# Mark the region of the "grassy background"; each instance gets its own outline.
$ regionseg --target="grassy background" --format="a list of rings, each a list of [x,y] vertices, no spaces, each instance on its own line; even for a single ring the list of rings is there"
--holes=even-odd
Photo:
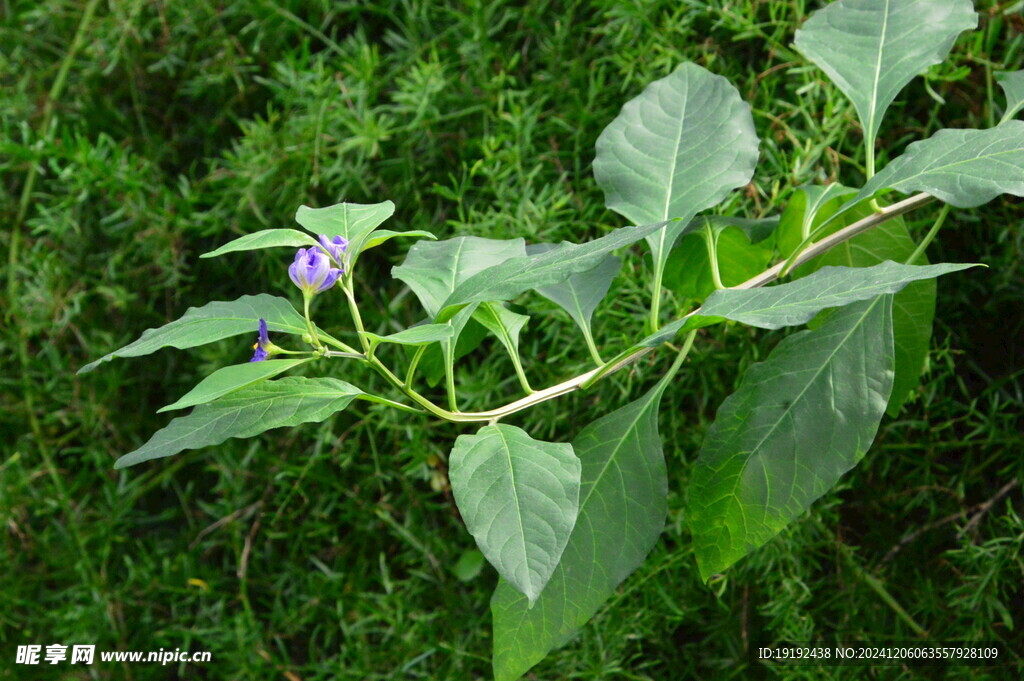
[[[219,679],[489,679],[491,569],[462,582],[451,569],[472,547],[446,486],[443,460],[458,429],[363,405],[323,425],[280,431],[116,473],[110,464],[168,421],[155,413],[216,367],[245,360],[251,348],[237,340],[114,363],[80,377],[77,367],[200,303],[265,291],[296,297],[283,271],[291,256],[273,251],[199,261],[195,256],[239,234],[290,224],[297,205],[395,200],[393,228],[545,241],[591,239],[623,221],[607,211],[589,171],[596,137],[624,102],[685,59],[729,77],[752,105],[762,144],[762,163],[751,187],[733,197],[728,210],[752,216],[778,213],[795,185],[830,178],[862,180],[860,140],[852,107],[790,48],[794,29],[818,3],[772,0],[533,2],[157,2],[99,2],[76,53],[68,57],[86,2],[3,0],[0,28],[0,215],[8,258],[0,333],[0,548],[0,678]],[[1024,247],[1019,201],[1004,198],[976,211],[954,211],[931,253],[935,259],[985,262],[992,268],[941,280],[934,350],[919,396],[899,418],[885,420],[872,453],[802,520],[708,587],[697,579],[683,510],[689,467],[716,409],[747,365],[765,356],[779,336],[740,328],[707,332],[664,406],[661,422],[671,478],[670,519],[661,545],[577,639],[533,670],[536,679],[938,678],[940,670],[805,668],[777,672],[746,664],[747,647],[774,640],[908,640],[915,636],[892,602],[936,639],[1001,641],[1013,665],[997,669],[952,668],[944,678],[1011,679],[1024,674],[1024,522],[1021,515],[1022,452]],[[1022,2],[981,1],[981,30],[958,40],[953,58],[910,86],[884,120],[882,160],[939,127],[985,126],[1002,111],[992,72],[1020,66],[1023,38]],[[667,359],[660,356],[599,386],[512,419],[539,438],[564,440],[651,382]],[[215,662],[186,669],[167,666],[14,667],[17,644],[92,643],[105,650],[208,649]],[[539,299],[529,301],[534,315],[522,345],[534,385],[547,385],[586,368],[587,356],[565,316]],[[361,260],[361,293],[370,329],[386,331],[417,320],[416,304],[387,274],[408,246],[394,242]],[[626,259],[617,294],[598,311],[597,342],[612,350],[640,333],[646,276],[639,247]],[[459,364],[465,406],[497,405],[516,392],[508,361],[488,346]],[[909,221],[919,236],[938,210],[929,206]],[[321,302],[318,318],[342,325],[341,311]]]

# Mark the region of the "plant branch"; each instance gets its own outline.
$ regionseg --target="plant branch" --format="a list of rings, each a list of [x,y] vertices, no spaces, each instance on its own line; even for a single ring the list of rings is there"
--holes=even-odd
[[[624,352],[606,364],[573,378],[492,410],[458,414],[459,419],[448,419],[462,422],[485,421],[502,418],[573,391],[588,387],[601,378],[625,368],[656,349],[644,347]],[[911,211],[935,200],[931,195],[921,193],[884,208],[880,211],[839,230],[817,242],[811,243],[792,264],[795,268],[838,245],[882,223]],[[749,289],[764,286],[778,279],[787,263],[781,262],[733,288],[738,289]],[[690,312],[688,316],[699,313],[699,309]]]

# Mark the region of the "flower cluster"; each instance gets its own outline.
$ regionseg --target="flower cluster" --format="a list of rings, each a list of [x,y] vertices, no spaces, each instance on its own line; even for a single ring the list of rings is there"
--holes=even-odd
[[[311,296],[331,288],[344,273],[343,258],[349,244],[348,240],[340,236],[330,238],[326,235],[319,235],[320,248],[304,248],[298,250],[293,262],[288,269],[290,277],[294,284],[302,290],[305,295]],[[264,361],[281,350],[270,342],[266,319],[260,318],[258,325],[258,341],[253,347],[255,352],[250,362]],[[333,267],[332,262],[341,266]]]

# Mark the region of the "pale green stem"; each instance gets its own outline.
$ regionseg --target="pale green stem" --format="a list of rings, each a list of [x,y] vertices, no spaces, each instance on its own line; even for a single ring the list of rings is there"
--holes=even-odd
[[[426,343],[417,349],[412,358],[406,374],[406,378],[404,383],[407,388],[411,388],[415,373],[419,363],[428,346]]]
[[[449,408],[452,412],[458,412],[457,396],[455,387],[454,376],[454,341],[447,341],[451,348],[441,348],[446,354],[450,352],[452,356],[452,361],[448,361],[446,356],[445,369],[445,380],[447,397]]]
[[[445,420],[456,422],[477,422],[487,420],[489,418],[479,418],[471,415],[467,416],[455,412],[442,409],[416,391],[408,387],[377,358],[368,358],[364,361],[382,376],[393,386],[399,390],[427,411]]]
[[[520,384],[524,391],[529,395],[535,392],[530,385],[524,371],[518,352],[509,352],[510,356]]]
[[[907,259],[906,264],[910,265],[914,264],[916,260],[922,256],[941,228],[950,210],[950,204],[944,204],[936,220],[924,238],[909,258]]]
[[[348,354],[358,355],[361,359],[365,356],[361,353],[347,344],[332,337],[324,333],[320,333],[318,336],[322,342],[338,348]]]
[[[403,404],[380,396],[369,394],[361,394],[356,398],[371,402],[382,404],[408,413],[419,414],[427,413],[422,409],[420,409]]]
[[[464,413],[442,409],[406,385],[375,357],[363,360],[382,375],[394,386],[427,411],[445,420],[462,423],[492,422],[560,396],[588,387],[601,378],[621,370],[653,352],[655,348],[634,346],[597,368],[558,384],[544,389],[495,409],[480,412]],[[822,254],[838,244],[848,240],[888,220],[922,206],[934,200],[931,196],[921,193],[884,208],[881,213],[871,215],[809,245],[793,262],[793,266],[798,266]],[[781,276],[785,263],[778,263],[744,282],[731,288],[743,290],[761,287],[776,280]],[[680,352],[688,351],[693,338],[688,338]],[[686,355],[682,359],[677,356],[677,363],[681,364]],[[689,314],[699,314],[699,309]]]
[[[686,337],[682,346],[676,356],[675,360],[661,380],[665,384],[672,380],[679,370],[692,348],[697,332],[696,328],[690,332]]]
[[[313,295],[305,291],[303,292],[304,304],[304,315],[311,344],[319,351],[323,352],[324,348],[319,336],[316,332],[310,317],[310,303]]]
[[[604,364],[604,362],[599,353],[590,328],[589,325],[581,326],[581,328],[588,350],[592,358],[596,365],[600,366]]]
[[[721,280],[719,264],[717,256],[717,237],[710,227],[705,226],[704,238],[706,243],[713,283],[717,291],[726,288]]]
[[[366,338],[365,331],[355,298],[351,279],[346,279],[343,287],[348,303],[351,316],[359,339],[365,353],[370,355],[370,347],[368,339]]]

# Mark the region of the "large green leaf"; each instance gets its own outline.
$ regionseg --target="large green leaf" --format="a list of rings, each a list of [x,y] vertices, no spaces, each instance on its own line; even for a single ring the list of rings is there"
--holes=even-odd
[[[854,203],[887,188],[904,193],[925,192],[957,207],[970,208],[985,204],[1003,193],[1024,197],[1024,121],[1009,120],[993,128],[981,130],[971,129],[941,129],[930,138],[910,144],[904,154],[892,161],[865,184]]]
[[[160,409],[158,413],[182,409],[212,401],[260,381],[266,380],[314,359],[310,356],[306,358],[267,360],[223,367],[206,377],[191,390],[175,402]]]
[[[200,307],[189,308],[181,318],[158,328],[145,331],[139,339],[82,367],[77,373],[88,372],[100,364],[121,357],[131,357],[149,354],[164,347],[189,348],[241,334],[251,334],[256,337],[259,318],[266,319],[269,331],[301,335],[307,332],[305,320],[286,299],[266,294],[243,296],[231,302],[215,301]]]
[[[512,258],[477,273],[459,284],[444,301],[437,316],[439,320],[448,318],[464,306],[471,303],[510,300],[525,291],[562,282],[575,274],[588,271],[598,266],[609,253],[629,245],[661,229],[666,223],[662,222],[649,225],[618,228],[600,238],[580,244],[563,242],[553,249],[546,252]]]
[[[614,255],[607,255],[595,268],[572,275],[562,282],[536,288],[537,292],[566,311],[588,339],[588,343],[592,343],[592,317],[595,310],[607,294],[610,287],[621,268],[621,260]],[[543,253],[557,247],[553,244],[537,244],[528,247],[528,253]]]
[[[887,410],[889,416],[895,416],[917,388],[928,357],[936,304],[936,281],[922,280],[908,285],[895,296],[893,303],[893,320],[895,351],[895,370],[894,385]],[[794,276],[803,276],[824,266],[870,267],[886,260],[905,262],[915,251],[917,246],[902,217],[897,217],[850,240],[839,244],[826,253],[794,271]],[[824,235],[871,214],[871,207],[865,202],[846,213],[841,220],[829,224],[824,231]],[[927,257],[923,253],[917,260],[917,264],[927,264]]]
[[[524,239],[498,240],[466,236],[435,242],[417,242],[410,249],[402,265],[392,268],[392,276],[406,283],[417,297],[431,318],[436,318],[445,300],[462,284],[480,272],[488,270],[513,258],[525,256],[526,250]]]
[[[768,541],[828,490],[862,458],[872,442],[892,388],[893,350],[890,295],[854,304],[832,315],[819,329],[802,331],[783,339],[766,361],[750,367],[738,390],[723,402],[706,437],[690,477],[688,516],[700,573],[705,581]]]
[[[278,247],[293,247],[316,246],[318,240],[303,232],[292,229],[267,229],[248,234],[233,240],[212,251],[202,254],[199,258],[211,258],[230,252],[254,250]]]
[[[331,237],[340,236],[348,240],[349,244],[344,257],[348,269],[366,247],[366,243],[373,231],[381,224],[393,215],[395,208],[394,203],[389,200],[376,204],[364,204],[342,203],[322,208],[313,208],[303,205],[298,208],[295,219],[299,224],[315,234]]]
[[[688,315],[667,325],[638,343],[637,347],[653,347],[672,340],[677,333],[704,327],[729,320],[761,328],[772,329],[804,324],[824,309],[842,306],[896,292],[912,282],[927,279],[977,266],[973,264],[946,264],[915,266],[887,261],[871,267],[825,267],[810,275],[792,282],[764,288],[719,290],[709,296],[704,305]]]
[[[597,141],[594,172],[598,185],[604,190],[607,206],[636,224],[648,224],[677,218],[681,220],[646,238],[651,246],[656,269],[661,270],[672,246],[696,214],[719,203],[734,189],[746,185],[752,177],[758,158],[758,141],[749,107],[729,81],[693,63],[684,63],[668,76],[649,84],[642,93],[625,104],[617,118],[604,129]]]
[[[1003,119],[1005,121],[1013,118],[1024,106],[1024,70],[1009,72],[1001,72],[996,74],[996,80],[1003,91],[1007,99],[1007,104]]]
[[[873,147],[883,115],[898,93],[917,75],[929,67],[943,62],[960,32],[977,27],[977,18],[971,0],[836,0],[814,14],[796,33],[795,44],[798,50],[822,69],[854,104],[863,127],[866,143]]]
[[[463,435],[457,439],[449,461],[449,473],[453,494],[463,519],[484,555],[504,579],[525,595],[531,603],[536,600],[558,564],[577,518],[580,488],[581,465],[570,444],[537,441],[518,427],[501,424],[482,427],[475,435]]]
[[[275,381],[264,381],[239,390],[213,402],[196,407],[190,415],[173,419],[170,424],[153,435],[142,447],[117,459],[115,468],[123,468],[154,459],[170,456],[182,451],[219,444],[230,438],[247,438],[274,428],[322,421],[346,407],[364,392],[349,384],[333,378],[286,377]]]
[[[525,241],[520,238],[509,240],[498,240],[475,237],[458,237],[436,242],[417,242],[410,249],[402,265],[392,268],[392,276],[406,283],[418,298],[431,319],[436,319],[444,302],[459,286],[479,273],[526,254]],[[441,359],[444,371],[454,381],[454,366],[462,332],[469,323],[476,307],[470,306],[440,322],[452,326],[452,337],[441,342]]]
[[[563,645],[591,618],[625,578],[640,566],[661,535],[667,511],[667,476],[657,424],[658,404],[668,382],[664,380],[642,397],[584,427],[572,444],[583,465],[578,518],[561,560],[540,597],[532,604],[506,581],[500,581],[491,601],[494,633],[493,669],[496,681],[514,681],[556,647]]]

